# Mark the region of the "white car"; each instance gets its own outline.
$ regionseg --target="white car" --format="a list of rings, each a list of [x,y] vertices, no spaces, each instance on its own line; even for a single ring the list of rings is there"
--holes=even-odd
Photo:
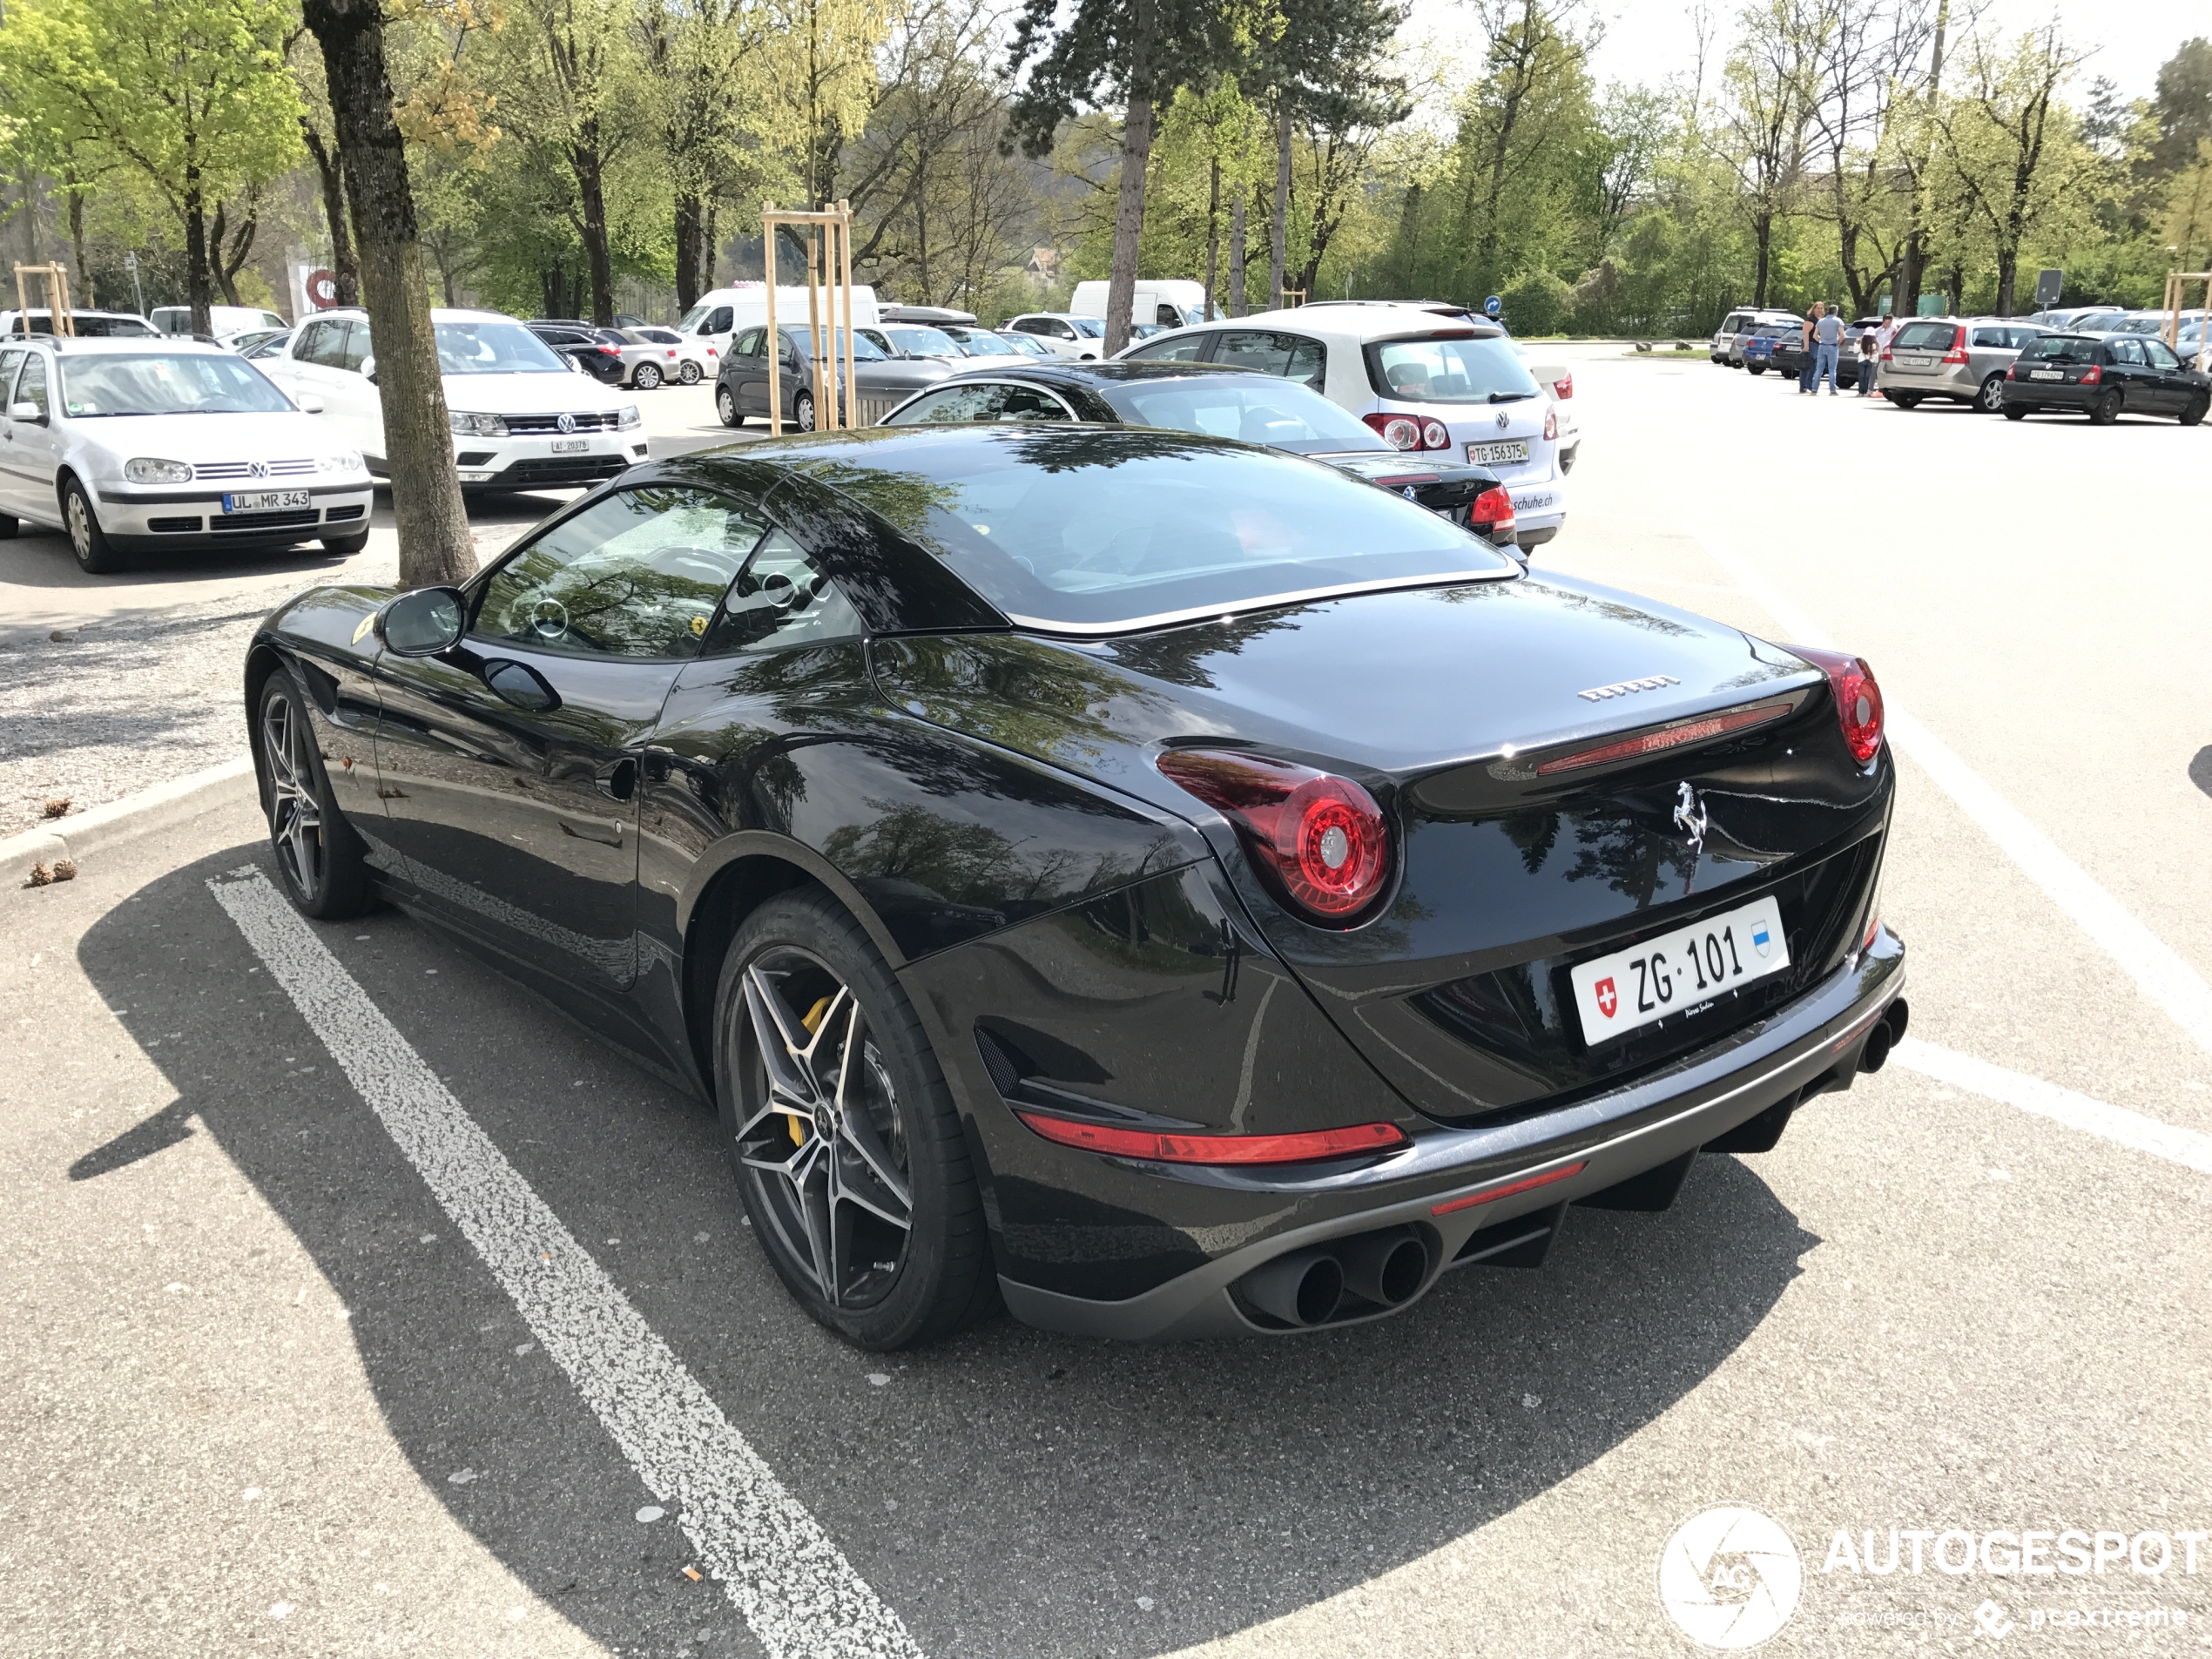
[[[1095,361],[1105,355],[1105,324],[1102,320],[1068,313],[1035,313],[1011,318],[1000,332],[1027,335],[1054,355],[1082,361]]]
[[[374,486],[359,452],[337,440],[306,402],[287,397],[252,364],[221,347],[175,338],[57,340],[43,335],[24,343],[0,342],[0,536],[14,536],[21,521],[65,530],[79,565],[91,574],[118,570],[131,553],[280,549],[314,540],[342,557],[366,545]]]
[[[263,334],[291,327],[276,311],[259,307],[210,306],[210,326],[212,337],[220,343],[235,347],[241,336]],[[188,306],[158,307],[150,314],[153,327],[165,335],[189,335],[191,332],[191,311]]]
[[[132,314],[71,308],[70,314],[74,334],[78,338],[112,337],[145,339],[159,334],[145,319]],[[26,311],[0,310],[0,337],[23,338],[33,334],[50,334],[52,330],[51,310],[34,307]]]
[[[483,310],[437,308],[432,314],[461,484],[469,491],[554,489],[594,485],[648,459],[637,405],[574,368],[519,320]],[[389,475],[368,319],[362,310],[320,312],[296,329],[281,353],[255,362],[287,390],[317,398],[340,441],[364,453],[372,474]]]
[[[1575,388],[1571,366],[1557,361],[1544,361],[1534,347],[1516,346],[1529,371],[1552,401],[1556,417],[1559,469],[1562,475],[1571,472],[1579,456],[1580,431],[1578,416],[1574,404]]]
[[[637,389],[651,391],[672,380],[689,386],[713,377],[720,367],[717,347],[698,338],[681,335],[671,328],[656,325],[641,325],[615,331],[625,343],[620,349],[628,384]]]
[[[1567,516],[1559,415],[1552,395],[1531,374],[1513,344],[1496,326],[1403,303],[1317,304],[1191,326],[1137,342],[1122,354],[1124,358],[1215,362],[1301,381],[1359,417],[1395,448],[1491,469],[1507,487],[1514,505],[1519,545],[1528,550],[1555,538]]]

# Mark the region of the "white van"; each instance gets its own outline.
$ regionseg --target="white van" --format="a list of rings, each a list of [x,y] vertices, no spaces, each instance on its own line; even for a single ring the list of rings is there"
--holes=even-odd
[[[1204,285],[1194,280],[1139,280],[1136,285],[1131,316],[1132,323],[1157,323],[1171,328],[1207,320],[1204,309],[1207,301]],[[1077,283],[1068,307],[1068,314],[1103,320],[1107,315],[1108,281],[1090,280]]]
[[[236,336],[250,332],[286,329],[289,326],[280,314],[266,308],[216,305],[210,307],[210,327],[214,337],[226,343]],[[191,310],[189,306],[157,307],[149,316],[153,327],[163,334],[183,335],[191,334]]]
[[[766,283],[745,281],[709,292],[675,325],[677,333],[711,347],[718,358],[726,356],[732,335],[738,329],[766,324]],[[808,287],[777,285],[777,322],[779,328],[805,327],[808,321]],[[876,327],[881,320],[873,286],[854,284],[851,291],[854,327]],[[823,327],[830,326],[825,304]]]

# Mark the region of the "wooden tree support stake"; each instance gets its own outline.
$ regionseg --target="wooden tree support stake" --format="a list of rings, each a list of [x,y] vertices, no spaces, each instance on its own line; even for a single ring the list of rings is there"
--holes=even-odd
[[[779,230],[790,226],[799,233],[806,254],[813,399],[817,428],[842,428],[858,425],[854,357],[850,241],[852,215],[848,202],[842,199],[823,211],[779,210],[772,202],[763,203],[769,416],[772,435],[782,435],[780,337],[777,316],[776,239]],[[824,342],[824,328],[829,329],[827,350]]]
[[[25,337],[30,334],[26,278],[43,277],[45,281],[51,334],[74,338],[74,320],[69,293],[67,267],[57,263],[31,265],[17,262],[14,266],[18,301],[17,311],[20,327]]]

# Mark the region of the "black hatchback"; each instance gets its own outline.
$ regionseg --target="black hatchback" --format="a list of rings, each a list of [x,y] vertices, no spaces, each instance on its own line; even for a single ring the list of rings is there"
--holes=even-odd
[[[2172,417],[2190,427],[2201,423],[2212,402],[2212,376],[2186,366],[2163,340],[2132,335],[2048,334],[2028,342],[2008,369],[2003,387],[2002,413],[2008,421],[2020,421],[2031,413],[2044,410],[2081,411],[2094,424],[2110,425],[2124,413]]]
[[[629,372],[620,349],[626,342],[611,331],[575,320],[532,320],[526,325],[543,343],[571,361],[584,372],[604,384],[617,385],[622,383]]]

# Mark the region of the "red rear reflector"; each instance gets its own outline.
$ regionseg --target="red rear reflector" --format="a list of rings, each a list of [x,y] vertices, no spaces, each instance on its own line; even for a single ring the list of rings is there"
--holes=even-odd
[[[1729,710],[1712,716],[1702,717],[1540,763],[1536,769],[1539,776],[1658,752],[1781,718],[1791,710],[1789,702],[1775,702]]]
[[[1581,1172],[1586,1167],[1586,1162],[1577,1162],[1550,1171],[1476,1191],[1433,1205],[1431,1213],[1434,1217],[1492,1202],[1566,1179]]]
[[[1340,1129],[1279,1135],[1193,1135],[1121,1129],[1025,1111],[1016,1114],[1027,1127],[1049,1141],[1103,1154],[1174,1163],[1231,1165],[1286,1163],[1387,1150],[1406,1143],[1407,1137],[1394,1124],[1376,1123]]]

